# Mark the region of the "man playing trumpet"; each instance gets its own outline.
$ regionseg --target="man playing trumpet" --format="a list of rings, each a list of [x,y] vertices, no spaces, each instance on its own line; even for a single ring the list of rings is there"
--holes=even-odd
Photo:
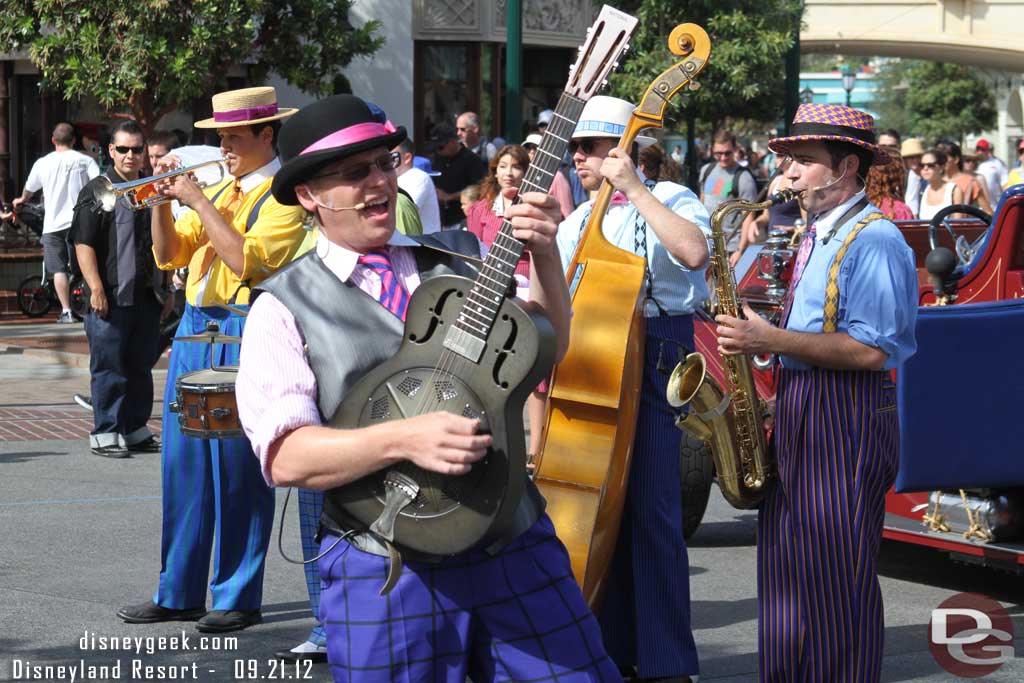
[[[176,380],[183,374],[207,367],[210,361],[207,344],[173,344],[165,391],[162,459],[163,511],[162,565],[158,589],[152,601],[122,608],[117,614],[129,624],[198,619],[197,629],[208,632],[232,631],[260,622],[264,562],[274,515],[274,497],[245,438],[203,439],[184,436],[168,406],[174,401]],[[241,336],[244,316],[219,306],[225,304],[248,309],[249,289],[292,260],[303,237],[301,207],[282,206],[270,194],[271,181],[280,164],[276,157],[276,139],[281,120],[297,110],[278,108],[275,89],[261,86],[213,95],[213,117],[197,122],[195,127],[217,129],[230,178],[204,191],[185,173],[160,182],[159,192],[193,209],[174,222],[167,202],[152,209],[153,253],[161,270],[189,267],[185,309],[177,336],[205,332],[209,323],[216,323],[223,334]],[[239,345],[217,345],[217,364],[237,365]],[[217,543],[212,584],[212,611],[206,613],[206,590],[210,553],[216,535]],[[153,171],[158,174],[171,170],[178,160],[165,156]]]

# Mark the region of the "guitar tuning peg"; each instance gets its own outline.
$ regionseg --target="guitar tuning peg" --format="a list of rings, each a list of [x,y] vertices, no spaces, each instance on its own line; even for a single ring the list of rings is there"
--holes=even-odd
[[[629,45],[628,43],[624,45],[622,50],[623,54],[624,54],[630,50],[631,48],[630,43]]]
[[[612,63],[612,70],[614,70],[618,69],[619,65],[619,62],[616,61]]]
[[[602,80],[601,85],[602,88],[606,88],[608,87],[608,83],[607,79],[603,79],[605,80]]]
[[[701,88],[701,84],[699,82],[695,81],[691,81],[688,87],[690,91],[696,91],[700,89]]]

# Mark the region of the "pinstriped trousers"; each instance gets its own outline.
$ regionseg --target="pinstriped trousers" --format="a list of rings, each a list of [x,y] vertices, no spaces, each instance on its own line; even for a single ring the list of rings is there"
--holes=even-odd
[[[639,676],[645,678],[678,676],[699,673],[697,650],[691,630],[688,555],[682,531],[679,447],[682,434],[675,425],[675,413],[666,400],[668,374],[658,369],[659,361],[669,372],[682,357],[675,344],[693,349],[693,321],[691,315],[647,317],[643,387],[634,443],[627,496],[618,539],[607,582],[606,594],[598,615],[606,648],[620,669],[635,665]]]
[[[765,498],[759,514],[758,565],[759,623],[759,680],[864,683],[880,680],[884,638],[883,605],[876,564],[882,536],[885,494],[896,477],[899,431],[894,385],[888,372],[813,370],[780,370],[775,437],[778,479]]]
[[[213,551],[213,576],[209,586],[214,610],[257,610],[261,607],[265,555],[270,541],[274,512],[274,492],[263,479],[259,463],[246,438],[202,439],[181,434],[177,415],[168,411],[175,398],[175,383],[181,375],[210,366],[210,347],[206,344],[177,342],[173,343],[164,397],[162,449],[163,521],[159,586],[152,602],[171,609],[189,609],[205,606],[211,555]],[[215,307],[198,308],[188,304],[175,336],[185,336],[205,332],[207,322],[216,320],[222,333],[235,336],[242,335],[244,318]],[[240,346],[236,345],[214,345],[218,365],[237,365]]]

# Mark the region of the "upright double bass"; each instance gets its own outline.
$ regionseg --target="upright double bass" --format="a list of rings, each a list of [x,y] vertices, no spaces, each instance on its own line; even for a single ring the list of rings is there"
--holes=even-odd
[[[544,496],[557,533],[569,551],[574,573],[590,606],[597,607],[617,539],[626,491],[642,381],[644,338],[642,295],[646,270],[644,258],[613,246],[602,234],[602,223],[614,189],[606,179],[602,184],[567,274],[572,295],[573,317],[569,353],[557,367],[550,387],[543,442],[534,480]],[[688,84],[695,88],[694,78],[704,69],[710,54],[710,40],[701,26],[681,23],[671,32],[668,42],[670,52],[684,58],[662,73],[648,88],[619,141],[618,147],[629,150],[641,129],[662,127],[665,108],[671,97]]]

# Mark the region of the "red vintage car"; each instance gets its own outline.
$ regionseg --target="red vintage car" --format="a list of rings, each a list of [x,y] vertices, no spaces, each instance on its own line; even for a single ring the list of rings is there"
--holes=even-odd
[[[938,548],[962,560],[1024,572],[1024,413],[1020,411],[1019,388],[1024,382],[1024,185],[1005,192],[992,219],[972,207],[951,207],[931,220],[897,223],[916,254],[921,295],[916,330],[918,352],[895,373],[901,422],[900,470],[895,484],[886,497],[885,538]],[[713,467],[703,444],[685,433],[682,451],[684,502],[684,529],[688,535],[697,529],[707,501]],[[761,276],[757,258],[739,279],[738,294],[766,314],[778,303],[778,295],[768,296],[769,280]],[[702,314],[696,328],[696,349],[706,356],[710,374],[725,387],[711,316]],[[775,390],[771,369],[755,370],[755,380],[762,399],[773,399]],[[949,220],[952,213],[968,213],[974,218]]]

